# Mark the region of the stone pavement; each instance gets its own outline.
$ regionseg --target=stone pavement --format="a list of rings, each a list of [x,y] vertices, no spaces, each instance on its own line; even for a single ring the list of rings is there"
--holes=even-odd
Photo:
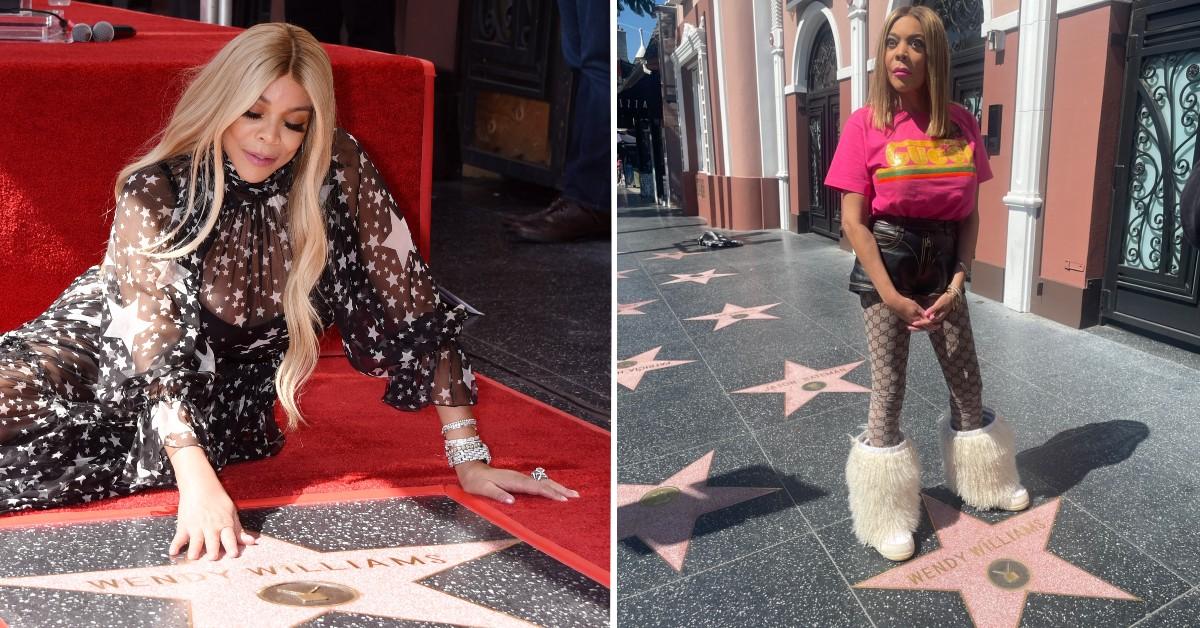
[[[865,423],[871,382],[860,304],[844,286],[854,257],[827,238],[774,231],[732,233],[745,247],[707,251],[693,242],[707,227],[699,219],[652,207],[623,207],[618,212],[618,494],[618,623],[622,626],[1196,626],[1200,620],[1200,471],[1195,444],[1200,436],[1200,356],[1110,327],[1078,331],[967,293],[984,381],[984,401],[1012,424],[1017,436],[1019,471],[1034,500],[1025,513],[980,512],[966,506],[944,487],[935,423],[947,407],[948,393],[929,341],[913,338],[902,424],[922,455],[926,513],[917,535],[917,558],[894,564],[854,541],[843,474],[850,439]]]
[[[546,244],[515,242],[506,235],[501,221],[507,216],[532,213],[548,205],[553,196],[529,187],[487,179],[438,182],[434,187],[431,227],[432,252],[431,268],[436,280],[485,314],[466,325],[461,342],[477,371],[505,385],[607,429],[609,425],[611,373],[611,241],[601,240]]]

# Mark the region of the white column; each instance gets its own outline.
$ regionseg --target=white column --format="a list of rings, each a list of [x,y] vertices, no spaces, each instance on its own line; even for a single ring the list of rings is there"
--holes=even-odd
[[[868,35],[867,31],[868,9],[867,0],[850,0],[848,8],[848,16],[851,28],[851,111],[855,110],[865,105],[868,86]]]
[[[1011,189],[1002,199],[1008,210],[1008,224],[1003,299],[1005,306],[1020,312],[1029,312],[1038,268],[1038,224],[1042,207],[1049,120],[1048,113],[1050,91],[1052,87],[1053,7],[1051,0],[1022,0],[1020,10],[1019,51],[1013,146]]]
[[[784,0],[771,0],[771,28],[770,37],[774,86],[775,117],[778,140],[776,144],[776,171],[775,176],[778,180],[779,192],[780,224],[782,230],[788,230],[790,215],[789,216],[788,151],[784,86],[783,10]]]
[[[755,87],[756,91],[754,102],[759,129],[758,152],[758,173],[762,178],[773,177],[778,168],[778,146],[781,141],[787,141],[777,123],[776,86],[774,53],[772,35],[773,21],[772,17],[777,0],[753,0],[752,9]]]
[[[723,39],[722,35],[723,27],[721,20],[721,0],[712,0],[713,29],[716,49],[716,76],[718,85],[716,97],[720,106],[720,120],[722,135],[723,158],[725,169],[721,174],[729,176],[734,175],[731,154],[731,144],[728,124],[727,87],[725,76],[727,72],[723,62]]]
[[[676,69],[677,85],[682,89],[682,72],[684,68],[694,62],[696,66],[696,80],[694,84],[695,91],[696,123],[699,127],[700,135],[697,142],[698,155],[694,156],[696,171],[712,174],[712,157],[708,113],[708,97],[706,34],[702,20],[702,28],[697,28],[689,23],[685,23],[681,41],[672,55]],[[681,111],[681,126],[686,134],[695,131],[688,129],[683,97],[680,91],[679,100]],[[687,151],[687,135],[683,139],[684,168],[687,169],[691,158]]]

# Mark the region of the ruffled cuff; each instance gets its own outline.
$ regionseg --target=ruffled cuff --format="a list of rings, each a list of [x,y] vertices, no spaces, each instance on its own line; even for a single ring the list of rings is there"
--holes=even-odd
[[[189,407],[177,399],[162,399],[155,405],[151,418],[151,429],[157,436],[159,441],[163,447],[179,448],[191,446],[200,446],[199,440],[192,426],[192,415]]]
[[[138,413],[137,430],[131,451],[127,454],[125,476],[133,479],[130,484],[132,488],[143,488],[169,486],[174,483],[173,469],[167,456],[166,447],[198,446],[208,455],[206,432],[194,402],[186,398],[170,396],[161,396],[150,399]]]
[[[418,410],[428,405],[453,406],[475,405],[477,398],[475,379],[468,358],[455,341],[446,341],[442,349],[422,356],[418,359],[410,359],[390,369],[388,385],[383,401],[395,408],[407,411]]]

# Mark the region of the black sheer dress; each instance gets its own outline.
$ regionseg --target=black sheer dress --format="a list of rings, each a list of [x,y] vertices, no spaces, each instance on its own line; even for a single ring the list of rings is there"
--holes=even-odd
[[[285,440],[274,419],[274,375],[289,344],[281,299],[291,258],[286,228],[287,195],[294,174],[290,163],[257,185],[240,180],[227,158],[224,165],[225,197],[216,226],[196,252],[164,261],[137,252],[177,225],[186,201],[190,159],[178,158],[148,167],[128,178],[117,205],[105,261],[87,270],[39,317],[0,337],[0,512],[77,503],[175,484],[163,445],[199,444],[216,470],[232,462],[262,458],[278,453]],[[456,340],[468,313],[443,299],[413,243],[407,225],[373,164],[348,132],[337,130],[328,180],[321,190],[329,249],[326,266],[311,301],[326,326],[337,323],[349,361],[361,372],[388,380],[383,400],[397,409],[414,410],[429,404],[466,405],[475,403],[474,375]],[[184,233],[198,233],[199,223],[182,225]]]

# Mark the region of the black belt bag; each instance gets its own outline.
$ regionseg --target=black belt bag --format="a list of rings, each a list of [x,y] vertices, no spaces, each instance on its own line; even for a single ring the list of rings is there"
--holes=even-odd
[[[893,285],[900,294],[909,297],[942,294],[949,284],[957,267],[957,242],[958,222],[885,216],[875,218],[871,229],[879,249],[882,260]],[[876,288],[856,257],[850,277],[849,290],[858,293],[876,292]]]

